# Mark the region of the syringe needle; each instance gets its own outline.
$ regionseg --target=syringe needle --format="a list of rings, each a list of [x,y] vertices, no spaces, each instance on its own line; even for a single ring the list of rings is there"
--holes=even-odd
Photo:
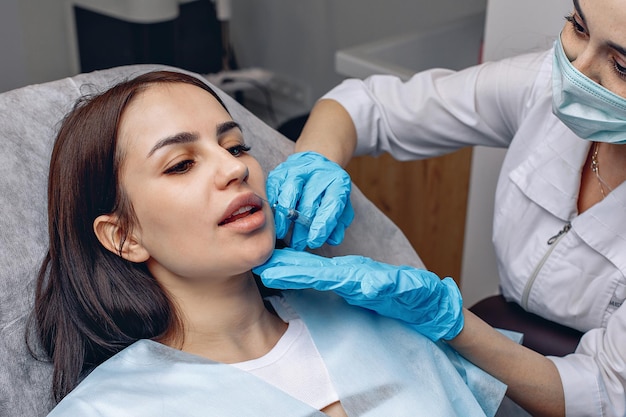
[[[291,221],[295,223],[300,224],[307,227],[311,227],[311,220],[296,209],[292,209],[284,207],[276,203],[271,205],[273,209],[281,212]]]
[[[310,227],[312,222],[310,218],[293,208],[288,208],[278,204],[279,203],[271,203],[267,200],[259,196],[263,201],[267,202],[270,207],[274,210],[278,211],[285,215],[287,219],[295,223],[308,227]]]

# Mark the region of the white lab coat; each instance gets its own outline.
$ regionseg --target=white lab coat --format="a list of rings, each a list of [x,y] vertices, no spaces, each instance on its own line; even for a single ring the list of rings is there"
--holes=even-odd
[[[304,321],[327,368],[334,387],[348,415],[365,417],[438,416],[480,417],[493,416],[506,390],[506,386],[464,359],[444,343],[435,344],[402,322],[377,315],[370,311],[348,305],[343,299],[331,292],[303,291],[286,291],[282,298],[272,297],[271,302],[281,318],[286,321],[299,317]],[[320,417],[324,414],[254,375],[234,367],[176,350],[150,340],[140,340],[97,367],[50,413],[48,417],[168,417],[173,416],[196,417],[269,417]]]
[[[599,203],[579,215],[576,209],[582,168],[591,143],[576,136],[551,113],[552,50],[542,53],[530,54],[457,72],[438,69],[418,74],[405,84],[390,76],[374,76],[364,81],[348,79],[325,96],[339,101],[354,118],[358,136],[357,154],[377,154],[387,151],[399,160],[418,159],[439,155],[468,145],[508,147],[496,190],[493,239],[498,260],[501,290],[506,298],[521,304],[527,310],[585,333],[575,353],[564,358],[550,358],[557,366],[564,385],[567,416],[626,416],[626,307],[622,306],[626,295],[626,184],[622,184]],[[548,241],[568,224],[572,227],[549,246]]]

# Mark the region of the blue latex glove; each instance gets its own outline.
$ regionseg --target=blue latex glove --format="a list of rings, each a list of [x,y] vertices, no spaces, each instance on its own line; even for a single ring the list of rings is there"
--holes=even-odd
[[[457,336],[463,328],[462,298],[459,290],[453,279],[448,277],[442,280],[435,274],[429,271],[408,266],[395,266],[378,262],[359,256],[346,256],[331,258],[322,257],[306,252],[300,252],[289,249],[275,250],[271,258],[265,264],[253,269],[267,287],[279,289],[296,289],[311,288],[324,291],[331,290],[341,296],[350,304],[359,306],[375,311],[379,314],[402,320],[410,324],[419,332],[434,341],[441,339],[449,340]]]
[[[313,220],[309,228],[299,224],[294,224],[289,245],[295,249],[302,250],[307,246],[314,248],[320,247],[325,243],[336,245],[342,242],[345,235],[345,229],[350,225],[355,215],[350,201],[351,181],[347,172],[337,164],[329,160],[320,154],[313,152],[294,153],[269,173],[266,186],[268,199],[272,204],[277,202],[285,208],[295,208],[304,215]],[[278,238],[284,238],[291,223],[282,212],[275,211],[276,234]]]

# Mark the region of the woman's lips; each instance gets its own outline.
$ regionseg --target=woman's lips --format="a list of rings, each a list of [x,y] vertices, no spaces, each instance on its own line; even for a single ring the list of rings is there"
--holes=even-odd
[[[261,209],[258,207],[250,205],[247,205],[240,208],[233,213],[227,218],[223,220],[220,224],[221,225],[227,224],[233,222],[250,215]]]
[[[232,200],[225,211],[221,221],[217,224],[220,226],[231,224],[247,219],[253,220],[252,219],[256,213],[261,214],[263,202],[255,193],[247,193]]]

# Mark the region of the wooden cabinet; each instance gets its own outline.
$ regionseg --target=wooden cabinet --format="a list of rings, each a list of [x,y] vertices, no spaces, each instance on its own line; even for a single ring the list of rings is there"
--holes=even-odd
[[[420,256],[428,269],[443,277],[451,276],[460,284],[459,279],[461,271],[472,147],[448,155],[421,161],[398,162],[386,154],[376,158],[366,156],[354,158],[347,168],[354,182],[373,203],[401,228]]]

